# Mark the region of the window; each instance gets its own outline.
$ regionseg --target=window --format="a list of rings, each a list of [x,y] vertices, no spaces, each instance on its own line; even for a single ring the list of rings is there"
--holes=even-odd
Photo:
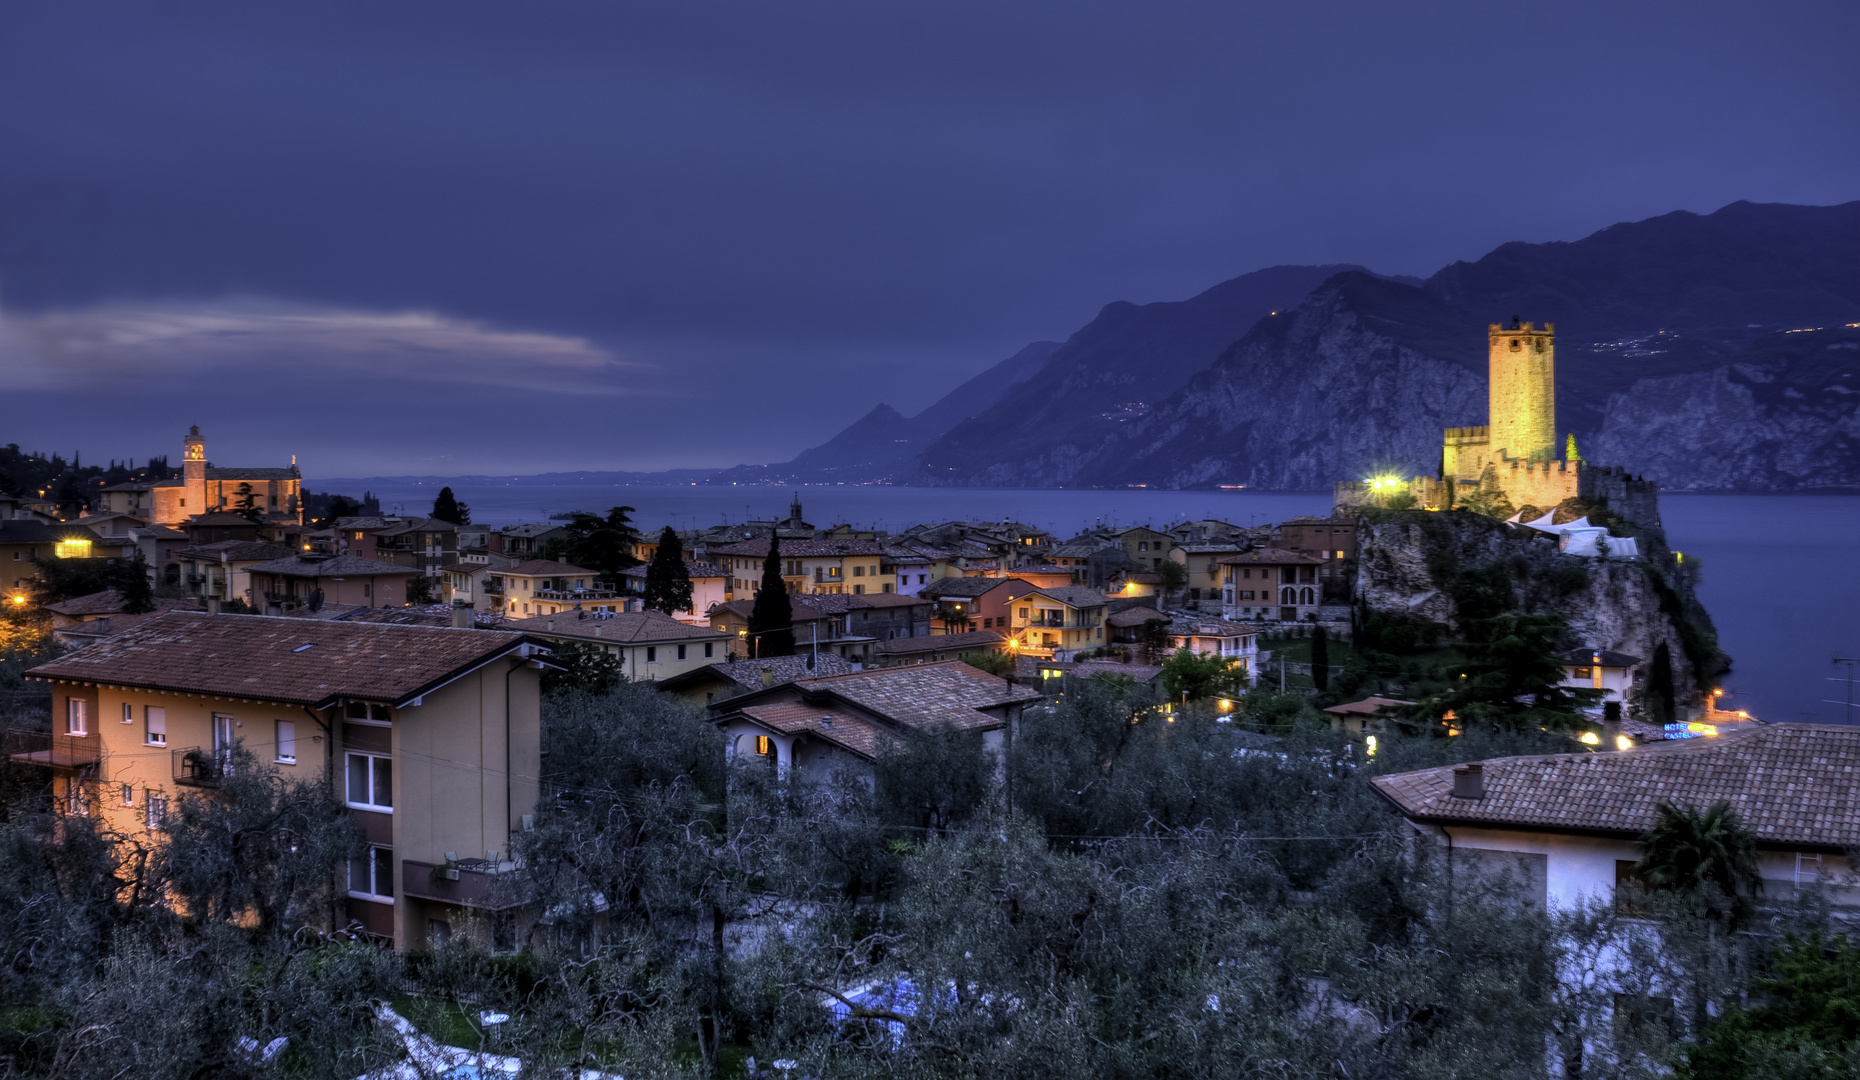
[[[394,895],[393,866],[392,848],[372,847],[366,852],[351,859],[349,865],[349,892],[351,896],[391,901]]]
[[[853,589],[855,595],[863,595],[865,592],[865,584],[854,584]]]
[[[861,577],[865,576],[865,569],[863,565],[855,565],[853,568],[853,577]]]
[[[125,701],[122,706],[122,723],[126,724],[130,724],[134,722],[133,705]]]
[[[756,745],[756,754],[766,756],[770,754],[772,749],[770,737],[766,736],[757,736],[755,741]]]
[[[714,656],[714,642],[706,642],[704,645],[704,655],[706,658],[710,658]]]
[[[364,583],[362,587],[362,593],[365,598],[371,596],[371,583]]]
[[[79,736],[83,736],[88,733],[87,722],[87,701],[79,698],[67,698],[67,734]]]
[[[683,660],[687,658],[687,646],[683,644],[677,645],[677,657],[679,660]]]
[[[151,829],[161,828],[165,822],[167,803],[167,795],[154,792],[146,792],[145,797],[145,803],[147,827]]]
[[[648,646],[646,650],[646,662],[651,663],[656,662],[656,646]]]
[[[278,720],[276,724],[276,760],[281,763],[296,763],[295,735],[295,725],[293,721]]]
[[[122,804],[126,806],[134,806],[133,786],[128,783],[121,784],[121,794]]]
[[[393,806],[392,785],[392,760],[388,757],[352,752],[347,754],[347,804],[354,808],[385,811],[391,811]]]
[[[927,581],[927,574],[919,574],[916,582],[920,585],[924,585]]]
[[[148,745],[159,746],[166,745],[166,728],[165,707],[145,706],[145,741]]]
[[[1030,609],[1026,607],[1019,608],[1019,617],[1025,619],[1029,618]]]

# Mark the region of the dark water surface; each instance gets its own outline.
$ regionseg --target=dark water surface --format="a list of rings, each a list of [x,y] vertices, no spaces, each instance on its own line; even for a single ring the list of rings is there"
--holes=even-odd
[[[1845,684],[1828,680],[1845,672],[1831,663],[1833,656],[1860,656],[1860,496],[1666,495],[1661,502],[1671,545],[1703,561],[1701,595],[1736,666],[1724,683],[1733,706],[1770,720],[1841,721],[1844,709]],[[893,531],[926,521],[1015,519],[1066,537],[1097,522],[1126,525],[1208,517],[1255,525],[1329,510],[1328,494],[930,488],[879,486],[805,486],[797,489],[807,519],[818,526],[844,521]],[[786,515],[790,489],[645,486],[448,480],[479,522],[499,525],[543,519],[555,512],[632,505],[642,526],[687,528]],[[371,483],[386,509],[416,514],[429,511],[438,483]],[[339,490],[359,495],[359,485],[345,481]]]

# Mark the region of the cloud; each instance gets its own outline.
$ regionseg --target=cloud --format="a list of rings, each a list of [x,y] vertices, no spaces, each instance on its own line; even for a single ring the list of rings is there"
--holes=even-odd
[[[604,395],[626,394],[625,375],[645,368],[581,337],[503,329],[429,312],[376,312],[325,308],[248,299],[206,303],[115,304],[33,313],[0,311],[0,380],[17,389],[84,389],[153,380],[229,376],[271,385],[341,375],[518,390]]]

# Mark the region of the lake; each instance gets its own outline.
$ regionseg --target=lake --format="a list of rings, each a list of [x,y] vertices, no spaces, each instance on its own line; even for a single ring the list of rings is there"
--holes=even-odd
[[[1844,717],[1845,671],[1831,663],[1834,656],[1860,656],[1860,495],[1663,495],[1662,510],[1671,546],[1700,559],[1704,570],[1700,593],[1736,666],[1724,683],[1729,704],[1770,720],[1840,722]],[[554,512],[631,505],[642,528],[687,528],[786,516],[789,497],[799,493],[807,520],[819,525],[843,522],[892,531],[923,522],[954,519],[1023,521],[1065,537],[1097,523],[1124,525],[1213,517],[1251,526],[1329,510],[1330,496],[1322,493],[1284,493],[914,488],[890,486],[686,487],[470,479],[449,482],[479,522],[500,525],[545,519]],[[426,513],[441,481],[342,481],[340,488],[306,481],[306,488],[359,494],[363,482],[381,498],[384,509]]]

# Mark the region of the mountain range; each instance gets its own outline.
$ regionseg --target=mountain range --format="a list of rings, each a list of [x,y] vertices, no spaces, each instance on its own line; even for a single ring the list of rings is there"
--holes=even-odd
[[[783,464],[725,469],[709,482],[869,482],[1031,487],[1214,487],[1310,490],[1382,469],[1431,474],[1438,463],[1440,428],[1485,423],[1486,325],[1514,318],[1556,323],[1559,426],[1576,436],[1585,458],[1628,468],[1673,489],[1777,491],[1860,488],[1860,202],[1824,207],[1738,202],[1707,215],[1682,212],[1613,226],[1573,242],[1507,243],[1476,261],[1454,263],[1424,280],[1381,276],[1357,266],[1278,266],[1233,278],[1185,301],[1111,304],[1063,343],[1038,341],[960,386],[914,417],[882,404],[826,442]]]

